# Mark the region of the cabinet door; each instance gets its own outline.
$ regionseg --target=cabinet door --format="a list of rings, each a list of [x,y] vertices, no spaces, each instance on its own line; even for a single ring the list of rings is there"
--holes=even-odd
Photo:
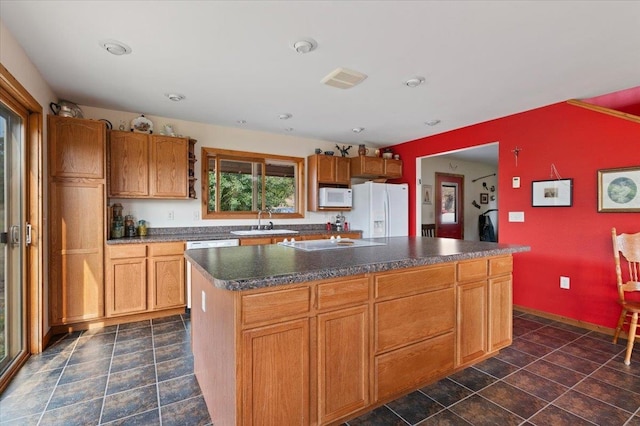
[[[72,177],[98,179],[103,179],[105,175],[105,126],[104,122],[48,115],[49,168],[49,176],[62,177]]]
[[[457,309],[458,313],[457,324],[457,346],[456,367],[469,363],[487,354],[487,285],[486,280],[457,285]]]
[[[318,357],[318,412],[320,424],[328,423],[363,408],[369,404],[369,355],[368,322],[368,307],[365,305],[318,315],[318,329],[317,333]]]
[[[185,299],[184,258],[181,253],[180,255],[164,256],[155,256],[149,258],[151,299],[151,308],[155,310],[181,306],[185,305]]]
[[[350,185],[351,171],[351,162],[349,157],[336,157],[336,171],[335,178],[336,182],[341,184]]]
[[[110,162],[109,193],[111,196],[130,197],[145,197],[149,195],[149,169],[148,165],[149,157],[149,136],[145,134],[116,131],[111,131],[109,134],[109,154]]]
[[[50,253],[49,268],[50,325],[56,325],[102,317],[104,313],[104,237],[105,191],[104,184],[100,182],[53,182],[50,187],[49,220],[49,247]]]
[[[152,146],[150,187],[150,194],[153,197],[172,198],[188,198],[188,140],[185,138],[181,138],[162,136],[152,136],[151,142]]]
[[[402,160],[386,159],[384,160],[385,166],[385,176],[389,178],[398,178],[402,177]]]
[[[309,425],[309,320],[306,318],[280,324],[249,330],[242,333],[242,411],[243,415],[242,424],[246,426],[261,425]]]
[[[330,183],[336,183],[336,157],[324,155],[317,155],[318,167],[317,165],[318,180],[319,182]]]
[[[113,259],[108,262],[105,283],[106,315],[107,317],[147,311],[147,282],[146,259],[143,257],[141,258]]]
[[[488,288],[489,295],[488,297],[489,326],[488,330],[489,336],[489,351],[492,352],[501,349],[510,345],[512,340],[512,279],[511,275],[494,278],[489,279]]]

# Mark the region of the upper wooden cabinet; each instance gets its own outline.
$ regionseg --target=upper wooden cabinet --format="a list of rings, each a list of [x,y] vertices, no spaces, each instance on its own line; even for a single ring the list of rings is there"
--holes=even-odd
[[[190,167],[189,156],[189,139],[167,136],[117,131],[110,131],[109,136],[109,196],[125,198],[162,198],[166,199],[183,198],[189,198],[189,171]]]
[[[49,170],[50,177],[65,177],[99,179],[103,179],[105,175],[104,165],[105,161],[105,135],[106,129],[105,122],[57,116],[48,115]]]
[[[318,190],[322,187],[338,187],[349,188],[351,185],[351,161],[349,157],[337,157],[320,154],[312,155],[307,158],[307,174],[308,180],[307,184],[308,202],[308,211],[331,210],[338,210],[342,211],[350,209],[330,209],[324,208],[320,209],[318,205]]]
[[[379,157],[361,156],[350,158],[351,164],[351,169],[352,177],[357,178],[398,178],[402,177],[402,160],[384,159]]]

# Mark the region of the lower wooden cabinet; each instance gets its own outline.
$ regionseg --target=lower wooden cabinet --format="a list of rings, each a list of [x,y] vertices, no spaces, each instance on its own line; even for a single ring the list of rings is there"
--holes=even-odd
[[[338,424],[367,410],[419,388],[490,355],[511,342],[511,271],[510,256],[449,263],[301,283],[288,286],[240,291],[228,291],[216,287],[192,266],[193,306],[191,311],[195,373],[214,423],[240,425],[274,424],[281,425]]]
[[[369,363],[368,306],[364,305],[318,315],[317,347],[318,351],[318,415],[320,424],[325,424],[343,417],[366,407],[369,403]]]
[[[309,319],[305,318],[298,320],[249,330],[242,333],[243,367],[242,421],[240,424],[247,426],[272,424],[273,425],[309,425]]]
[[[107,270],[105,282],[106,316],[110,317],[140,313],[185,306],[184,251],[184,243],[169,243],[110,245],[107,249]]]

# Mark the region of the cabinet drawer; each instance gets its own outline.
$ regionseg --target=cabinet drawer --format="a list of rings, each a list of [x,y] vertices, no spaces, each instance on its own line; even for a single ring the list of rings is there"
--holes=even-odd
[[[451,288],[415,295],[408,297],[381,302],[375,305],[375,347],[376,353],[381,353],[386,351],[453,330],[455,325],[455,311],[454,290],[452,286]]]
[[[484,257],[483,259],[468,261],[459,262],[457,265],[457,281],[468,281],[473,280],[482,279],[486,278],[487,274],[487,261]]]
[[[317,287],[317,309],[322,310],[342,306],[347,306],[352,304],[366,302],[369,296],[369,282],[368,278],[360,278],[358,279],[348,279],[320,284]]]
[[[455,272],[453,264],[446,264],[441,266],[435,266],[415,269],[404,272],[394,271],[388,274],[379,274],[375,276],[375,298],[384,298],[394,296],[400,296],[435,290],[447,287],[453,284],[455,277]]]
[[[506,256],[502,257],[494,258],[489,259],[489,275],[491,276],[507,274],[511,274],[513,267],[513,260],[512,256]]]
[[[375,400],[379,401],[408,390],[412,390],[439,376],[442,376],[452,371],[453,367],[454,347],[454,337],[453,332],[379,356],[375,358],[375,369],[376,389]]]
[[[183,242],[173,242],[169,243],[154,243],[148,244],[149,252],[150,257],[170,255],[180,255],[184,254],[185,246]]]
[[[308,286],[294,289],[275,291],[267,293],[254,294],[242,296],[241,308],[242,310],[242,322],[246,325],[267,322],[292,316],[301,315],[309,312],[310,308],[310,290]]]
[[[144,244],[132,244],[130,245],[111,245],[107,246],[108,256],[111,259],[122,259],[131,258],[146,257],[146,250],[147,246]]]

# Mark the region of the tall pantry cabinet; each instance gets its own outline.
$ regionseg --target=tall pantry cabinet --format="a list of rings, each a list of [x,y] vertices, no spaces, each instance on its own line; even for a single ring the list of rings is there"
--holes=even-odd
[[[106,129],[105,122],[48,115],[49,196],[48,206],[49,246],[49,318],[51,326],[60,325],[102,317],[104,313],[104,245],[106,237],[105,231],[106,175]]]

